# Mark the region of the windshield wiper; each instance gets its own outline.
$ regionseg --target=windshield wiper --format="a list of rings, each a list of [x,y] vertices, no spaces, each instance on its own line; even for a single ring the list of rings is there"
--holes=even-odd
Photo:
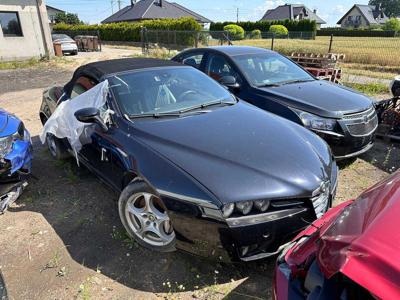
[[[281,85],[277,83],[270,83],[266,84],[259,85],[256,87],[278,87]]]
[[[145,114],[129,115],[127,116],[131,119],[144,118],[154,118],[171,117],[178,117],[182,114],[178,113],[152,113],[150,114]]]
[[[300,83],[305,82],[314,81],[314,79],[298,79],[296,80],[292,80],[281,82],[280,85],[292,84],[296,83]]]
[[[190,107],[186,109],[180,110],[179,113],[184,113],[199,109],[201,109],[212,106],[217,105],[232,105],[236,104],[236,102],[228,101],[224,101],[223,99],[219,99],[219,100],[214,101],[191,107]]]

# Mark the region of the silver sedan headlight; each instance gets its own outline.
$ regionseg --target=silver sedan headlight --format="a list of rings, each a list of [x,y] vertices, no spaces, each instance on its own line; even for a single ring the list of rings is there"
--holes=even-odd
[[[337,122],[335,119],[331,119],[325,118],[306,112],[301,111],[296,109],[292,109],[299,117],[306,128],[311,129],[323,131],[334,131]]]

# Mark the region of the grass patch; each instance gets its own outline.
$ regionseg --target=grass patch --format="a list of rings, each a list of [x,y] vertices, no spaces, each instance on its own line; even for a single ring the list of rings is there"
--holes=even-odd
[[[33,67],[34,66],[38,65],[40,62],[40,60],[36,58],[31,58],[31,59],[23,61],[10,61],[0,62],[0,70],[16,69]]]
[[[397,50],[400,49],[400,37],[391,38],[375,37],[334,37],[331,52],[334,53],[342,53],[346,55],[345,63],[351,63],[366,64],[370,65],[391,66],[398,69],[400,65],[400,57]],[[328,53],[330,38],[329,36],[317,36],[315,40],[287,39],[275,39],[274,44],[274,50],[279,52],[285,55],[289,55],[293,52],[318,53]],[[270,49],[271,47],[271,39],[256,39],[250,40],[233,41],[235,45],[248,45]]]
[[[358,91],[367,95],[372,96],[380,95],[389,93],[388,87],[386,84],[378,83],[372,83],[364,84],[348,82],[343,82],[343,86],[344,85]]]
[[[55,65],[59,65],[72,63],[72,61],[67,59],[64,57],[53,57],[49,60],[45,59],[33,58],[27,60],[19,61],[0,61],[0,70],[7,70],[20,69],[36,67],[45,67]]]

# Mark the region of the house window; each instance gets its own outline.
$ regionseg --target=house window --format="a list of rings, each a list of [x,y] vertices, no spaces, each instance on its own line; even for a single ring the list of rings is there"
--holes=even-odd
[[[23,36],[20,21],[19,16],[17,12],[1,12],[0,10],[0,23],[3,33],[4,37],[18,37]]]

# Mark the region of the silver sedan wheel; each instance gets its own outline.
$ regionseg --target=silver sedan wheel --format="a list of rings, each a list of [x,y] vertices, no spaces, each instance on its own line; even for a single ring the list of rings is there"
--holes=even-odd
[[[161,200],[156,196],[150,193],[142,192],[132,195],[127,202],[125,208],[125,214],[128,225],[136,236],[148,244],[154,246],[164,246],[169,244],[174,241],[175,234],[172,228],[171,223],[166,211],[161,204]]]

